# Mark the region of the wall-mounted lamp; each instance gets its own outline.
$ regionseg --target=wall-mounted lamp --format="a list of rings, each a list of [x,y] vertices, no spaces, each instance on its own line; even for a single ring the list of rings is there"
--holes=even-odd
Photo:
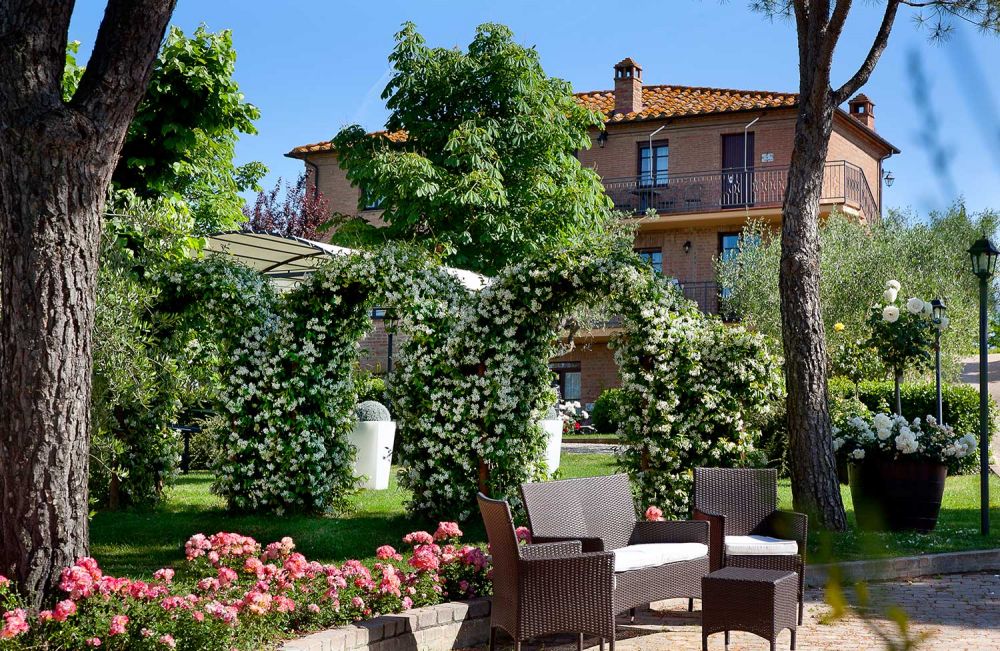
[[[607,131],[603,130],[598,133],[596,140],[600,148],[604,148],[607,142],[608,138]]]
[[[883,179],[888,187],[892,186],[895,180],[895,178],[891,171],[887,170],[883,174]]]
[[[685,254],[687,254],[691,251],[692,244],[690,240],[687,240],[683,245],[683,250]]]

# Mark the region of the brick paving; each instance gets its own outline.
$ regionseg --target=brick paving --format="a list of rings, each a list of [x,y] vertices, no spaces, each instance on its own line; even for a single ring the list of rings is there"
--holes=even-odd
[[[897,605],[907,612],[913,632],[930,635],[918,649],[950,651],[1000,651],[1000,575],[993,573],[953,575],[871,584],[870,593],[880,605]],[[687,613],[685,600],[672,600],[655,604],[655,609],[639,612],[634,624],[619,619],[617,650],[622,651],[701,651],[700,612]],[[888,648],[871,627],[855,615],[830,623],[820,623],[831,610],[824,602],[822,590],[807,590],[805,623],[798,629],[798,649],[805,651],[880,650]],[[767,641],[749,634],[733,632],[728,651],[752,651],[769,649]],[[564,637],[521,646],[526,650],[570,651],[576,647],[571,637]],[[709,650],[714,651],[725,649],[721,632],[709,638]],[[880,627],[897,639],[895,626],[882,619],[874,619]],[[777,648],[782,651],[789,648],[789,634],[786,630],[779,638]],[[597,640],[587,640],[587,649],[597,649]],[[509,644],[501,643],[501,648],[509,648]]]

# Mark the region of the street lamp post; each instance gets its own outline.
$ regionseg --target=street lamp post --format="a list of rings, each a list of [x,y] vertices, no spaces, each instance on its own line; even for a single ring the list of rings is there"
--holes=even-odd
[[[997,258],[1000,253],[985,235],[972,245],[968,251],[971,258],[973,273],[979,278],[980,288],[980,321],[979,325],[980,363],[980,434],[981,532],[984,536],[989,535],[989,459],[988,358],[987,312],[988,304],[988,286],[990,278],[994,275]]]
[[[932,318],[935,325],[935,369],[936,391],[937,419],[939,424],[944,424],[941,373],[941,349],[940,340],[942,330],[947,326],[946,305],[942,299],[936,298],[931,301],[932,309]]]

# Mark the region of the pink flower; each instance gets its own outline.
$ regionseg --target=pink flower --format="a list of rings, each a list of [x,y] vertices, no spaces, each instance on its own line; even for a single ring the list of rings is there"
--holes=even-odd
[[[216,601],[206,604],[204,609],[207,614],[231,626],[237,625],[238,610],[233,606],[228,606]]]
[[[290,578],[294,580],[304,577],[309,569],[309,563],[305,557],[300,553],[292,553],[285,561],[283,566]]]
[[[515,529],[515,533],[518,541],[523,543],[530,544],[531,542],[531,532],[528,528],[523,526],[520,526]]]
[[[53,611],[53,619],[58,622],[65,622],[69,616],[74,615],[77,611],[77,606],[75,602],[69,599],[57,602]]]
[[[272,601],[272,597],[270,593],[256,591],[252,591],[246,595],[243,601],[243,605],[253,614],[262,615],[266,614],[271,609]]]
[[[25,610],[19,608],[3,613],[4,625],[0,632],[0,639],[10,639],[28,631],[30,626],[27,623],[27,614]]]
[[[429,544],[434,542],[434,537],[426,531],[417,531],[406,535],[403,539],[403,542],[410,545]]]
[[[402,556],[390,545],[384,545],[377,548],[376,553],[376,558],[383,560],[402,560]]]
[[[316,614],[320,612],[320,606],[314,603],[310,603],[307,607],[307,608],[311,613]]]
[[[92,637],[85,641],[87,646],[95,647],[99,647],[102,643],[99,637]]]
[[[151,629],[147,628],[142,628],[140,632],[143,637],[150,637],[154,635],[154,633]]]
[[[438,557],[439,548],[435,545],[431,544],[424,544],[416,547],[413,554],[409,560],[409,565],[420,571],[432,571],[437,570],[440,566],[440,560]]]
[[[352,598],[351,603],[352,607],[359,609],[363,609],[365,604],[361,597],[356,596]]]
[[[647,509],[645,513],[645,519],[648,521],[663,521],[663,513],[661,509],[655,506],[650,505]]]
[[[402,597],[402,607],[405,611],[412,607],[413,603],[412,599],[408,596]]]
[[[0,588],[4,588],[5,587],[10,583],[10,579],[2,575],[0,575]]]
[[[485,553],[479,548],[471,546],[464,546],[460,553],[461,559],[463,564],[471,566],[480,571],[486,569],[488,565],[488,559]]]
[[[170,648],[175,648],[176,644],[175,639],[169,634],[163,634],[158,640],[159,643],[164,645]]]
[[[463,533],[456,522],[440,522],[433,536],[434,540],[438,541],[461,537]]]
[[[129,617],[125,615],[117,615],[112,618],[108,635],[113,636],[123,634],[126,632],[126,628],[129,621]]]
[[[156,580],[164,582],[170,584],[175,574],[175,570],[168,568],[163,568],[156,571],[153,576]]]
[[[195,620],[199,622],[203,622],[205,618],[204,613],[201,611],[193,611],[192,616]]]
[[[230,568],[223,566],[218,570],[218,581],[220,586],[224,588],[237,580],[238,576],[236,572]]]
[[[64,568],[61,574],[60,584],[60,588],[69,593],[71,599],[76,600],[88,597],[93,593],[94,587],[94,578],[90,572],[83,566],[77,564],[67,568]]]

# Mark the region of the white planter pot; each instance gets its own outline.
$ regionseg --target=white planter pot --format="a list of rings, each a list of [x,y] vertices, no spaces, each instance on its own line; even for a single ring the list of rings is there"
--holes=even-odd
[[[358,421],[349,436],[349,441],[357,449],[353,469],[354,476],[361,479],[360,487],[369,489],[383,490],[388,488],[391,470],[392,455],[396,425],[394,421]]]
[[[560,419],[544,419],[539,421],[539,425],[545,432],[547,436],[547,445],[545,457],[549,473],[554,473],[559,467],[563,428],[563,421]]]

